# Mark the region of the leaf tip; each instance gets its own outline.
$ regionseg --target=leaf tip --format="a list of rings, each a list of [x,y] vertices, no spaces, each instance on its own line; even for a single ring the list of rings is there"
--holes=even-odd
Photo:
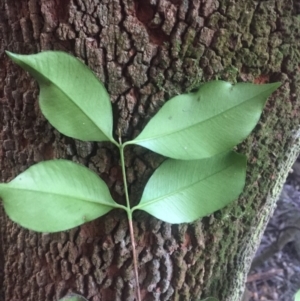
[[[12,58],[16,55],[15,54],[9,51],[5,50],[6,55],[10,58]]]
[[[20,57],[20,55],[7,51],[5,51],[6,55],[14,62],[17,64],[21,63],[20,62],[19,55]]]
[[[276,82],[274,83],[275,89],[279,88],[282,84],[281,82]]]

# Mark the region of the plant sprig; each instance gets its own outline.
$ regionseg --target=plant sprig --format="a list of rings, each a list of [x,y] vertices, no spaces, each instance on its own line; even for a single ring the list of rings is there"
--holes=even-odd
[[[37,80],[40,88],[39,103],[42,112],[47,119],[58,131],[67,136],[85,141],[109,141],[119,148],[126,201],[126,206],[120,205],[113,200],[105,183],[93,172],[85,167],[67,160],[52,160],[38,163],[22,173],[10,182],[0,184],[0,195],[3,200],[4,208],[10,218],[24,227],[39,232],[54,232],[66,230],[95,219],[116,208],[125,210],[128,218],[132,249],[138,301],[141,301],[138,275],[137,258],[132,223],[133,211],[142,210],[165,222],[174,223],[191,222],[217,211],[239,197],[244,187],[246,170],[246,156],[231,151],[233,147],[245,139],[257,124],[268,96],[279,87],[279,83],[259,85],[241,83],[234,85],[219,80],[201,85],[196,92],[177,96],[168,101],[135,139],[123,143],[120,136],[117,142],[113,136],[113,117],[109,96],[103,84],[99,82],[90,69],[77,59],[63,52],[47,51],[34,55],[19,55],[7,52],[8,56]],[[140,145],[169,158],[159,166],[147,183],[139,204],[132,207],[130,203],[125,169],[124,148],[130,145]]]

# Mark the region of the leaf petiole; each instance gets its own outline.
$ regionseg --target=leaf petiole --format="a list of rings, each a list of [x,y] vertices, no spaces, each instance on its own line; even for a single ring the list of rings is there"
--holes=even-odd
[[[134,233],[132,219],[132,213],[128,192],[128,188],[126,175],[126,171],[124,155],[124,149],[125,145],[122,144],[121,135],[119,132],[119,147],[121,163],[122,172],[124,187],[126,202],[126,207],[125,211],[127,212],[128,222],[131,241],[132,249],[133,260],[134,270],[136,285],[137,301],[141,301],[140,289],[139,284],[139,279],[137,263],[137,257],[135,243]]]

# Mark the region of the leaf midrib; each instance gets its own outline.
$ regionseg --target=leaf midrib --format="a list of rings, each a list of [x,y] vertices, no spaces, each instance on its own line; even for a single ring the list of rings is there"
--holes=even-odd
[[[179,132],[187,130],[190,128],[195,127],[216,117],[220,115],[230,111],[241,105],[243,105],[247,102],[250,101],[256,97],[260,95],[259,93],[251,98],[248,99],[230,108],[211,117],[201,121],[193,124],[185,128],[180,129],[176,131],[171,132],[161,135],[163,134],[156,135],[158,136],[153,136],[149,138],[144,139],[140,139],[129,141],[133,143],[134,145],[136,140],[137,143],[141,143],[157,139],[157,138],[161,138],[175,134]],[[263,92],[266,93],[264,92],[269,91],[267,90]],[[131,143],[127,143],[130,144],[132,144]],[[269,90],[271,90],[270,88]]]
[[[66,195],[58,193],[45,191],[41,191],[30,189],[29,189],[14,187],[5,186],[10,184],[9,183],[7,184],[2,184],[0,187],[3,185],[6,185],[4,186],[4,190],[6,189],[23,191],[28,192],[39,194],[38,193],[60,196],[61,197],[66,197],[72,199],[76,199],[80,201],[86,201],[97,204],[102,205],[109,207],[119,208],[118,206],[114,206],[119,204],[115,203],[117,204],[110,204],[99,202],[95,202],[94,200],[86,198],[82,199],[77,198],[79,197],[67,195]],[[113,199],[112,201],[114,202]]]
[[[235,164],[230,164],[232,165],[229,165],[225,168],[218,171],[204,178],[199,181],[192,183],[191,184],[186,186],[182,189],[178,189],[175,191],[162,196],[154,199],[151,201],[146,202],[148,203],[142,204],[141,203],[131,209],[137,209],[142,210],[142,208],[153,204],[154,203],[161,201],[163,199],[167,198],[180,192],[184,191],[197,184],[219,173],[224,171],[229,168],[233,166]]]
[[[36,69],[35,69],[38,73],[42,75],[42,77],[45,77],[50,83],[61,91],[69,100],[72,103],[90,120],[103,135],[110,141],[112,140],[103,132],[101,128],[98,127],[97,123],[86,113],[84,111],[76,102],[72,100],[72,98],[68,96],[64,89],[60,88],[54,81],[47,76],[46,76]],[[37,81],[39,82],[38,78]],[[98,79],[96,78],[95,78],[96,80]]]

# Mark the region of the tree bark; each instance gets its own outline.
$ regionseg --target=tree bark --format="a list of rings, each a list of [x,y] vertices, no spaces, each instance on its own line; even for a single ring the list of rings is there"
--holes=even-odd
[[[239,200],[210,216],[191,224],[171,225],[141,213],[134,214],[134,224],[139,262],[140,282],[143,300],[194,300],[212,295],[223,301],[239,301],[242,296],[245,278],[261,235],[274,208],[276,199],[290,166],[299,152],[300,43],[300,6],[297,0],[246,1],[242,0],[39,0],[0,0],[0,180],[5,183],[36,162],[56,158],[66,158],[83,164],[95,171],[106,181],[116,202],[124,203],[124,194],[117,150],[111,144],[75,141],[60,134],[52,128],[41,114],[37,101],[38,89],[34,80],[9,60],[4,51],[27,54],[48,50],[61,50],[71,53],[86,63],[106,86],[111,96],[115,121],[115,135],[120,128],[124,140],[135,137],[166,100],[177,94],[192,90],[201,82],[219,78],[233,82],[246,81],[257,83],[281,81],[283,85],[269,100],[258,125],[248,139],[239,146],[237,150],[248,155],[248,168],[246,188]],[[69,292],[80,293],[90,301],[135,300],[131,247],[126,217],[122,212],[114,211],[95,221],[65,232],[52,234],[30,232],[11,222],[1,208],[0,215],[0,283],[3,283],[0,299],[10,301],[57,300]],[[162,158],[139,147],[131,147],[125,152],[131,201],[135,203],[139,200],[145,183]]]

